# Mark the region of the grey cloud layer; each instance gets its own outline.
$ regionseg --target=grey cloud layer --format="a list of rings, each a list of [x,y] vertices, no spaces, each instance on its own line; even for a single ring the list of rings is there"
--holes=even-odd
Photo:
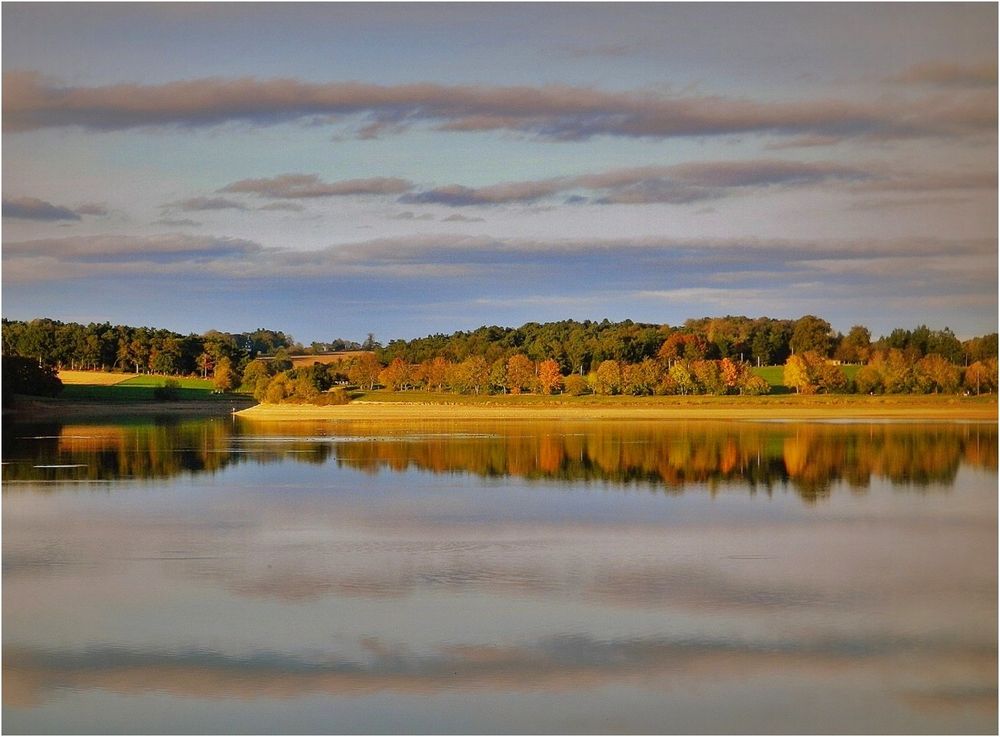
[[[264,251],[263,247],[253,242],[232,238],[169,234],[158,236],[85,236],[42,239],[3,244],[3,259],[8,262],[23,259],[45,258],[68,263],[95,264],[134,264],[146,262],[196,262],[208,259],[214,260],[252,257]]]
[[[657,274],[710,276],[722,269],[734,270],[772,268],[783,273],[793,269],[818,278],[880,275],[891,278],[896,270],[923,269],[921,278],[938,275],[965,279],[970,289],[978,287],[983,278],[996,276],[995,241],[962,241],[918,240],[811,242],[785,240],[631,239],[576,241],[513,239],[445,235],[380,239],[337,245],[313,251],[270,248],[251,241],[220,237],[168,234],[156,236],[105,236],[50,238],[4,244],[3,257],[9,281],[31,281],[122,273],[156,273],[168,266],[173,273],[216,274],[228,279],[369,276],[405,279],[467,277],[493,278],[502,274],[519,274],[523,281],[559,267],[569,280],[600,272],[601,267],[615,264],[616,278],[640,288],[639,282]]]
[[[2,217],[7,218],[42,221],[77,221],[81,220],[80,213],[68,208],[56,205],[40,199],[31,197],[3,197],[2,202]]]
[[[800,102],[768,102],[713,96],[669,96],[656,92],[610,92],[562,85],[507,87],[450,86],[429,83],[389,86],[352,82],[308,83],[293,79],[207,78],[153,85],[123,84],[90,87],[62,85],[29,70],[4,73],[3,126],[10,132],[74,125],[97,130],[118,130],[154,125],[209,126],[238,121],[264,125],[345,115],[365,115],[370,123],[400,125],[425,122],[447,131],[515,131],[557,140],[585,139],[595,135],[647,137],[708,136],[748,133],[884,138],[996,132],[996,89],[935,94],[916,99],[903,98],[864,103],[825,99]]]

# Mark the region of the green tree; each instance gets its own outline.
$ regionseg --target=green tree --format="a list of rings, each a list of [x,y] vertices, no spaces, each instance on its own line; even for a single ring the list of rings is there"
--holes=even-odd
[[[871,334],[867,327],[856,325],[851,327],[847,335],[842,338],[838,345],[834,355],[836,359],[846,363],[865,363],[871,355]]]
[[[501,357],[496,359],[490,367],[489,382],[494,391],[498,390],[502,393],[506,393],[508,389],[507,364],[507,360]]]
[[[273,365],[273,369],[276,373],[280,373],[289,370],[294,366],[291,360],[290,361],[289,351],[283,346],[276,349],[272,361]]]
[[[58,395],[64,386],[51,365],[39,365],[36,359],[17,356],[4,355],[2,359],[2,388],[3,404],[7,405],[12,399],[15,394],[52,397]]]
[[[792,331],[790,346],[793,353],[804,353],[811,350],[824,358],[830,355],[833,339],[832,328],[828,322],[818,317],[811,315],[806,315],[795,321]]]

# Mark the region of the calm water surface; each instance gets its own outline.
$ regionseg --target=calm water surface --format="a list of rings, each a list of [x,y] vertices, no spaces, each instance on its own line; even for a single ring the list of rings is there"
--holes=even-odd
[[[394,427],[334,424],[251,424],[225,419],[161,423],[4,426],[3,443],[3,726],[5,733],[698,732],[997,732],[997,428],[988,424],[524,423]]]

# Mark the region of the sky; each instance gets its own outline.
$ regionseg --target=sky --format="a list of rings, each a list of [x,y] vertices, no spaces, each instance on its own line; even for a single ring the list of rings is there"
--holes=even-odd
[[[861,323],[878,335],[923,324],[967,337],[997,331],[997,5],[992,3],[780,4],[7,3],[3,4],[2,314],[8,318],[151,325],[181,332],[282,330],[304,343],[374,335],[381,341],[533,321],[623,319],[674,325],[699,316],[822,316],[841,332]]]

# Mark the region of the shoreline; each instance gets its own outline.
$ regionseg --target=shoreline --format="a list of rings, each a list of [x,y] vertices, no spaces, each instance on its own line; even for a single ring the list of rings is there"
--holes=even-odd
[[[220,417],[233,415],[232,409],[244,410],[253,405],[253,400],[241,397],[228,398],[224,401],[214,400],[142,401],[103,402],[92,400],[70,400],[39,398],[18,399],[11,407],[3,408],[4,421],[29,422],[46,422],[67,419],[123,417],[186,416]]]
[[[25,422],[89,418],[174,416],[237,417],[245,421],[288,422],[298,421],[419,423],[424,422],[529,421],[661,421],[665,420],[760,421],[824,421],[841,422],[881,420],[899,422],[944,421],[998,422],[997,397],[966,397],[923,395],[860,396],[856,395],[788,395],[760,398],[699,396],[663,398],[616,397],[584,400],[533,396],[493,396],[472,401],[452,401],[448,395],[413,397],[389,396],[388,400],[364,398],[342,405],[256,404],[248,397],[236,395],[221,399],[203,400],[103,402],[96,400],[21,398],[2,412],[5,420]]]
[[[635,403],[575,405],[571,404],[459,403],[388,401],[357,401],[344,405],[322,406],[313,405],[261,404],[236,412],[235,416],[247,421],[350,421],[423,422],[427,421],[534,420],[578,421],[583,420],[649,421],[662,420],[739,420],[772,421],[816,420],[839,421],[864,420],[997,422],[997,402],[940,397],[928,401],[927,397],[907,398],[853,397],[844,401],[843,395],[833,398],[829,395],[816,402],[814,397],[783,398],[779,401],[763,402],[755,400],[729,401],[703,397],[698,401],[667,403],[662,401],[650,406],[639,406]]]

